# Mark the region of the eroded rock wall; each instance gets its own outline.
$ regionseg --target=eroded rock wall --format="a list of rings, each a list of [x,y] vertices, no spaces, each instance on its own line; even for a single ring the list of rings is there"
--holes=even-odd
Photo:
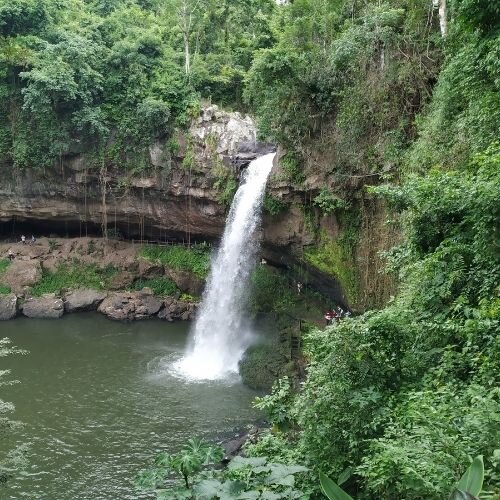
[[[23,233],[42,235],[76,236],[99,235],[105,226],[109,234],[136,240],[216,241],[222,236],[228,205],[222,194],[231,181],[236,187],[241,170],[254,158],[271,150],[272,146],[258,141],[255,123],[249,116],[221,111],[215,106],[206,107],[187,131],[176,131],[173,136],[155,141],[149,148],[148,167],[137,172],[126,171],[117,164],[100,164],[90,155],[81,152],[62,155],[59,162],[51,170],[34,168],[19,172],[4,166],[0,178],[0,231],[7,237],[18,237]],[[305,256],[324,234],[334,242],[342,236],[346,226],[335,213],[325,216],[314,203],[314,199],[323,187],[335,189],[336,179],[321,162],[307,167],[305,181],[299,185],[289,180],[280,163],[283,152],[279,152],[268,185],[267,196],[279,201],[283,206],[279,213],[265,213],[263,227],[258,237],[262,239],[264,256],[270,263],[290,269],[302,281],[342,304],[361,310],[381,303],[389,293],[390,284],[380,280],[378,256],[377,252],[388,245],[377,236],[382,229],[383,209],[372,204],[370,210],[364,214],[355,257],[350,265],[358,275],[361,293],[354,301],[347,292],[341,278],[335,272],[312,265]],[[363,203],[362,183],[351,179],[351,197]]]

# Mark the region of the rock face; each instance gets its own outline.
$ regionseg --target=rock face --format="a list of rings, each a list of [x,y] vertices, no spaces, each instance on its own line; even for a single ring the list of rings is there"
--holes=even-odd
[[[22,308],[22,312],[26,317],[41,319],[49,319],[60,318],[64,312],[64,304],[62,299],[58,298],[53,294],[48,294],[38,298],[30,298],[25,301]]]
[[[0,295],[0,320],[9,320],[14,318],[17,314],[17,296],[14,294],[9,294],[5,295]]]
[[[171,269],[165,269],[165,275],[173,281],[177,286],[181,290],[195,296],[201,296],[204,286],[204,281],[200,278],[193,274],[189,272],[179,270]]]
[[[198,306],[198,304],[185,302],[170,297],[165,300],[164,304],[164,308],[159,312],[158,317],[167,321],[171,322],[175,320],[193,320]]]
[[[115,320],[128,321],[144,319],[151,317],[158,313],[162,306],[162,302],[157,298],[153,296],[151,291],[147,289],[143,289],[142,291],[136,292],[112,293],[99,306],[98,311]]]
[[[79,312],[96,310],[101,302],[106,298],[107,293],[89,289],[76,289],[67,293],[64,298],[64,308],[66,312]]]
[[[42,272],[41,266],[39,262],[34,260],[19,260],[15,259],[10,265],[2,277],[2,282],[10,287],[13,292],[17,294],[23,293],[25,287],[29,287],[32,286],[41,278]]]
[[[221,236],[224,226],[226,209],[219,201],[217,168],[224,170],[224,176],[238,176],[239,168],[267,150],[268,146],[256,140],[256,127],[252,118],[236,113],[221,112],[215,105],[203,110],[189,130],[176,132],[174,136],[153,142],[143,160],[149,166],[140,175],[135,175],[119,167],[108,166],[106,181],[107,188],[106,211],[103,207],[102,178],[99,170],[93,167],[91,155],[84,153],[63,154],[57,169],[42,172],[35,169],[23,171],[7,168],[0,172],[0,224],[16,220],[16,228],[26,224],[37,227],[38,235],[52,233],[80,235],[100,233],[105,210],[107,214],[108,228],[130,238],[158,240],[184,238],[188,232],[193,239],[215,239]],[[186,168],[185,161],[186,156],[192,159],[192,165]],[[174,153],[171,143],[178,144]]]

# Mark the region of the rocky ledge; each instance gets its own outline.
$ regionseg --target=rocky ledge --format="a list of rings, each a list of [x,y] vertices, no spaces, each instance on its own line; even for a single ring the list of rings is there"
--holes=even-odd
[[[19,313],[30,318],[43,319],[52,319],[61,318],[64,313],[91,311],[97,310],[111,319],[122,321],[132,321],[156,317],[170,322],[178,320],[193,320],[198,304],[193,302],[185,302],[172,297],[164,299],[154,296],[150,289],[146,288],[136,292],[115,292],[109,293],[88,289],[82,289],[70,290],[61,297],[51,294],[46,294],[39,297],[30,297],[23,299],[14,294],[0,295],[0,321],[14,319]]]

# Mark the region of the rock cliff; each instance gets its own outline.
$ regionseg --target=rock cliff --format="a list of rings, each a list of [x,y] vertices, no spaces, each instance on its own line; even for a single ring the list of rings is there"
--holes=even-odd
[[[249,116],[221,111],[216,105],[204,108],[188,130],[176,130],[174,134],[150,144],[145,167],[135,171],[125,171],[114,161],[100,162],[85,152],[67,151],[52,169],[38,169],[35,164],[30,170],[18,171],[4,167],[0,180],[0,230],[4,237],[18,236],[22,233],[39,235],[80,236],[106,234],[137,240],[215,241],[221,236],[227,210],[241,171],[252,159],[271,150],[272,146],[258,141],[255,123]],[[267,196],[277,209],[266,210],[262,232],[259,236],[263,242],[263,255],[271,263],[292,269],[297,279],[309,284],[342,303],[360,309],[373,304],[370,297],[354,296],[348,293],[339,273],[316,265],[307,256],[308,249],[316,247],[325,235],[333,241],[341,237],[344,229],[335,214],[323,216],[312,200],[328,182],[325,168],[319,162],[316,169],[309,169],[305,181],[300,184],[289,181],[280,164],[280,153],[269,182]],[[371,205],[372,212],[362,224],[364,228],[358,246],[358,257],[374,258],[378,245],[373,234],[373,221],[381,219],[381,211]],[[362,284],[365,288],[377,274],[370,271]],[[360,267],[355,258],[347,266]]]

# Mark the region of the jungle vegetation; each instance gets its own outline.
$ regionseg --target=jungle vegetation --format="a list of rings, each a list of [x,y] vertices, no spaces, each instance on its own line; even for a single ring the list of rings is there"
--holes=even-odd
[[[320,495],[319,473],[342,482],[342,487],[357,499],[445,499],[475,456],[483,455],[485,474],[482,498],[498,498],[500,483],[500,336],[498,219],[500,203],[500,3],[486,0],[296,0],[277,4],[271,0],[0,0],[0,162],[13,168],[49,168],[65,153],[89,150],[123,167],[138,168],[138,153],[155,138],[187,124],[205,98],[234,109],[251,110],[258,118],[261,135],[285,147],[284,167],[292,182],[301,183],[311,170],[310,153],[314,147],[336,152],[326,167],[331,174],[377,175],[370,194],[384,198],[401,227],[402,242],[387,255],[387,271],[398,277],[398,291],[386,307],[308,334],[305,348],[306,378],[298,387],[282,380],[273,392],[256,403],[267,412],[274,429],[245,451],[271,475],[275,463],[306,466],[297,487],[312,497]],[[219,495],[219,485],[204,483]],[[283,485],[270,491],[282,495]]]

